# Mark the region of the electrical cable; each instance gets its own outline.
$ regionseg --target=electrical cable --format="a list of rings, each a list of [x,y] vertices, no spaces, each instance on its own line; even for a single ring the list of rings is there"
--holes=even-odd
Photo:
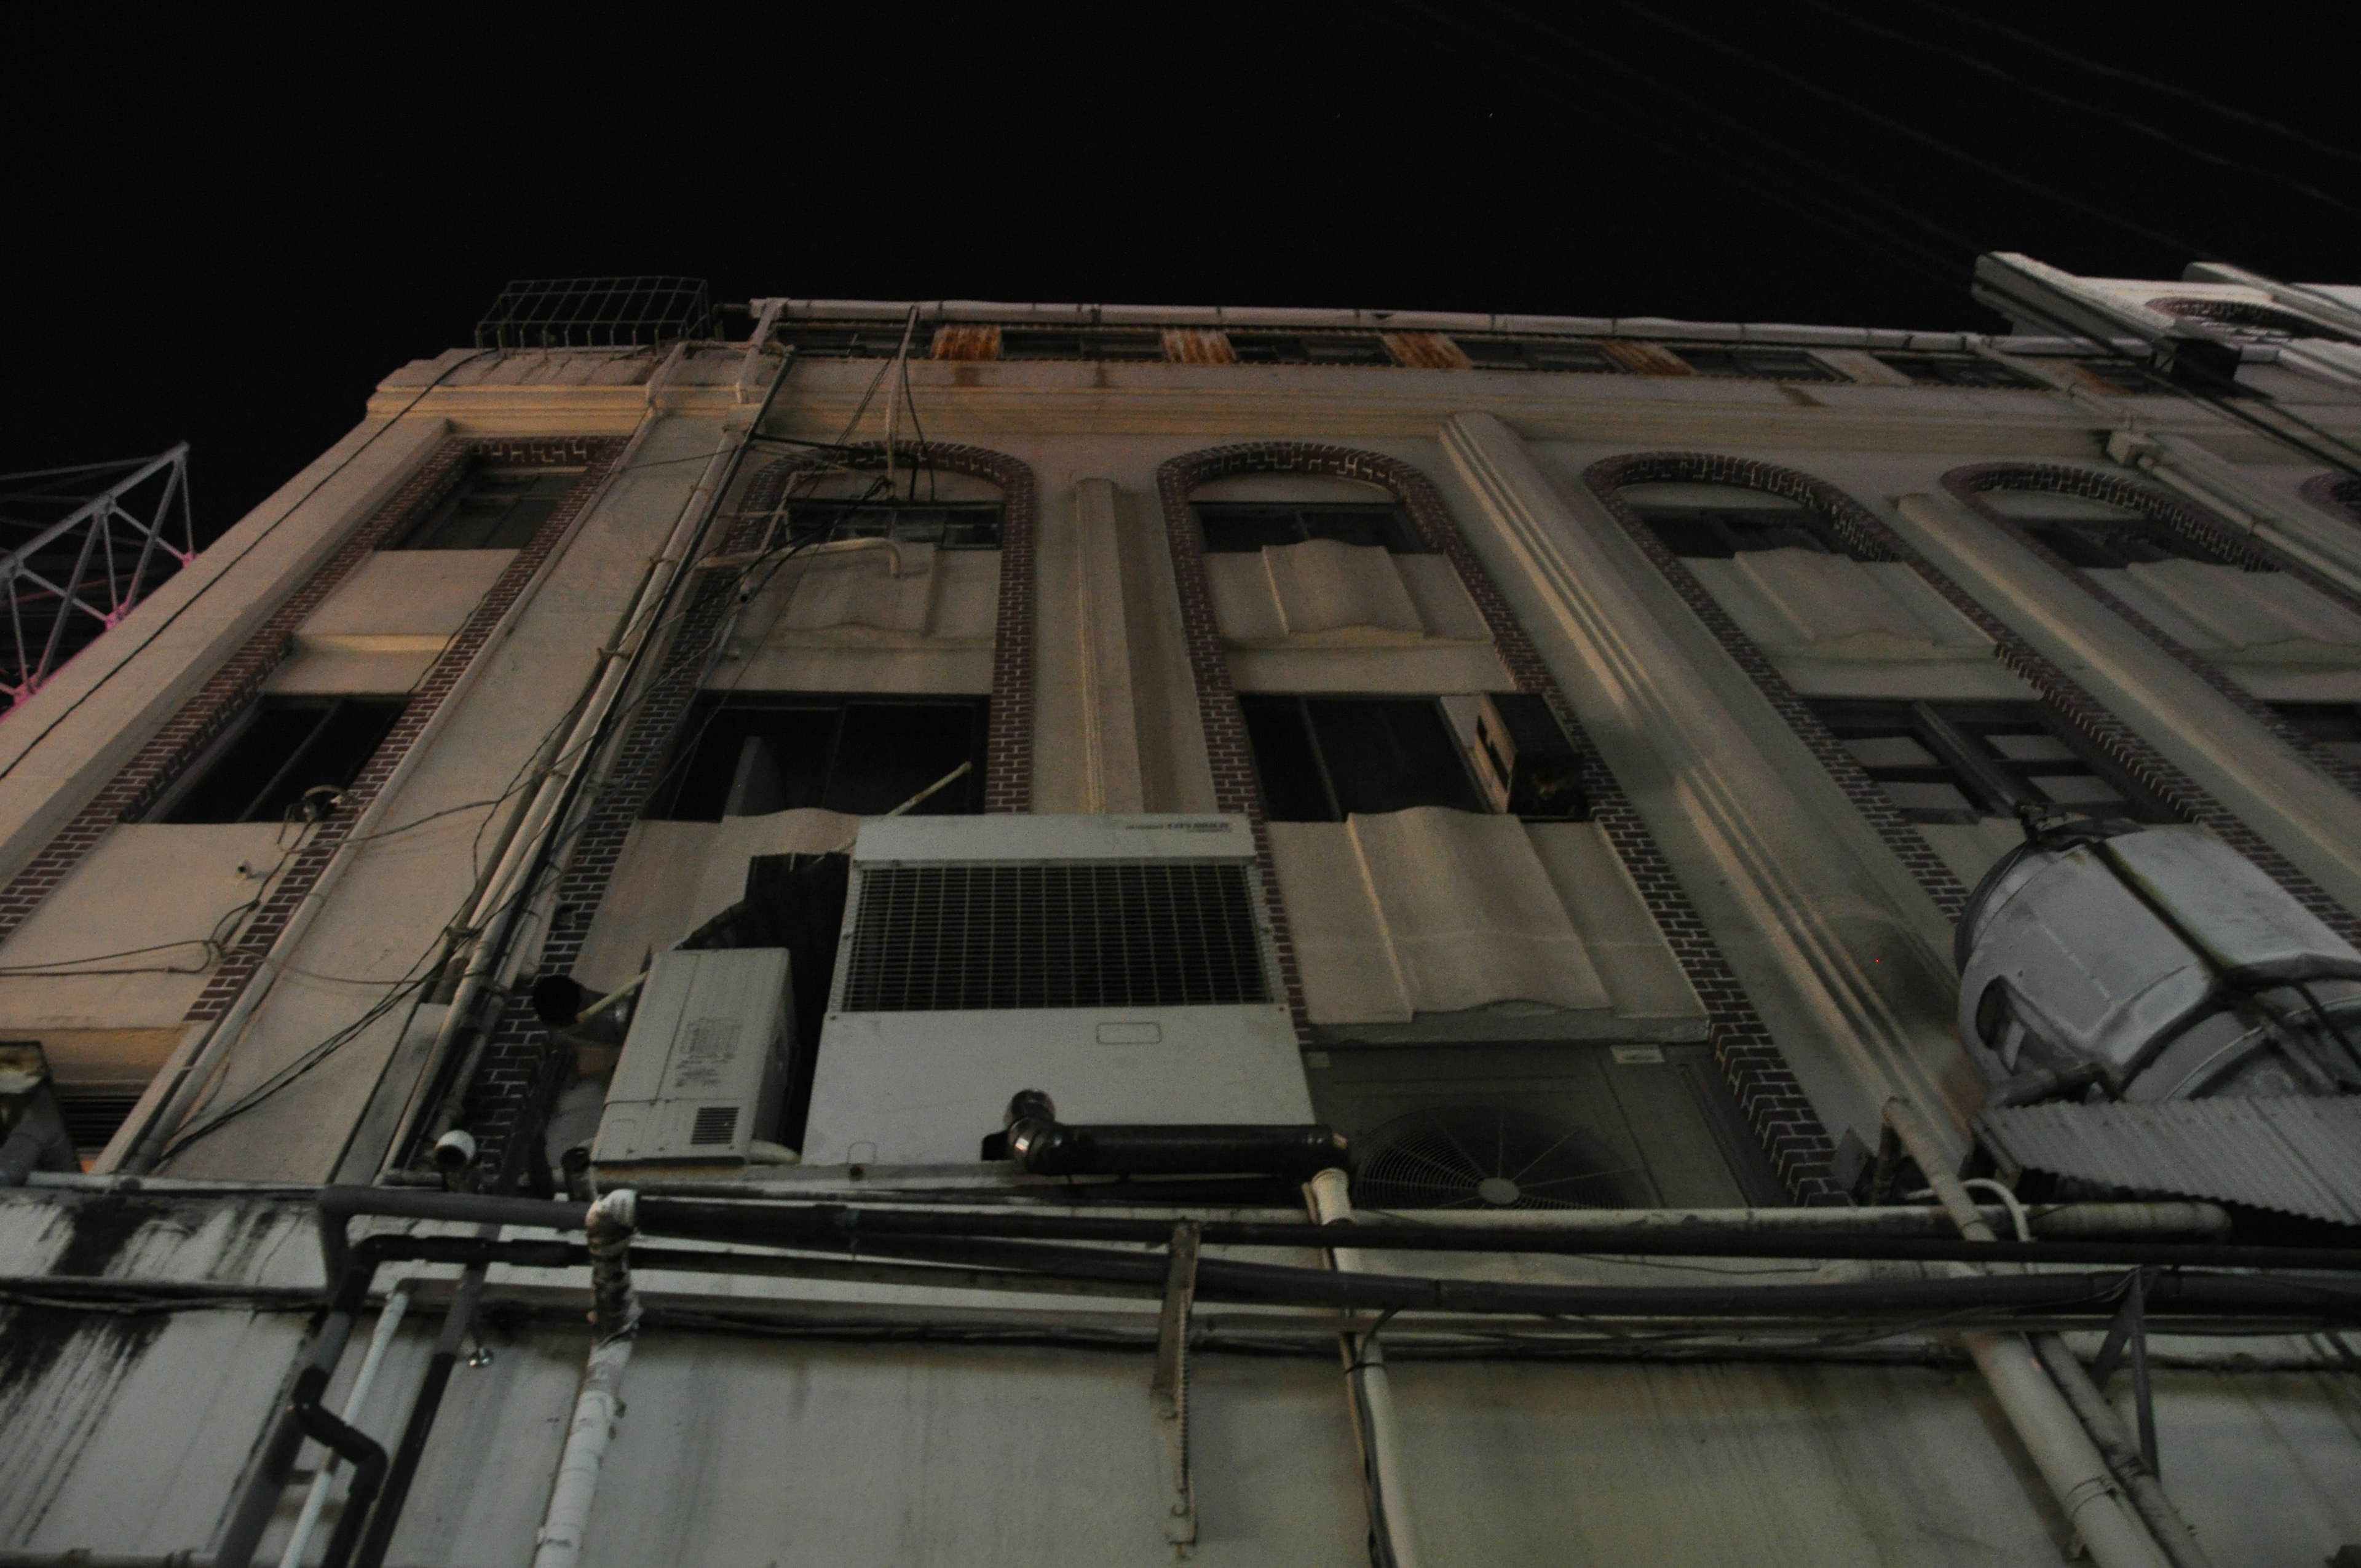
[[[1918,9],[1942,16],[1959,24],[1979,27],[2002,36],[2015,44],[2098,75],[2130,82],[2195,104],[2225,118],[2280,136],[2324,156],[2361,163],[2361,153],[2326,142],[2297,127],[2228,105],[2189,89],[2121,67],[2107,65],[1971,11],[1964,11],[1929,0],[1910,0]]]
[[[2035,98],[2115,123],[2131,131],[2206,163],[2273,182],[2347,213],[2361,213],[2352,203],[2298,178],[2201,148],[2160,127],[2070,94],[2058,92],[2029,81],[1988,60],[1896,30],[1824,0],[1804,0],[1811,8],[1863,32],[1938,58],[2004,82]]]
[[[1611,4],[1717,52],[1744,62],[1751,71],[1784,81],[1796,89],[1995,179],[2131,234],[2204,259],[2223,259],[2208,248],[2095,205],[2068,192],[1959,148],[1932,134],[1828,88],[1801,74],[1696,27],[1656,12],[1636,0],[1610,0]],[[1486,0],[1499,9],[1501,0]]]

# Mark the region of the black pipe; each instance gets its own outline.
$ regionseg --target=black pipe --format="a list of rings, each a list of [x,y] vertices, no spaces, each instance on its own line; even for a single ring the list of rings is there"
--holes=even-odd
[[[344,1185],[323,1188],[317,1199],[324,1277],[333,1288],[350,1268],[349,1220],[361,1215],[489,1224],[512,1224],[566,1231],[582,1231],[586,1222],[588,1204],[492,1195],[460,1194],[427,1190]]]
[[[385,1450],[375,1441],[326,1409],[320,1402],[329,1381],[329,1371],[314,1363],[299,1374],[289,1408],[301,1431],[351,1464],[354,1471],[344,1508],[324,1556],[323,1568],[347,1568],[361,1526],[385,1476],[388,1460]]]
[[[384,1494],[372,1512],[359,1548],[357,1568],[381,1568],[431,1431],[485,1282],[486,1269],[472,1266],[465,1271],[446,1313],[437,1345],[423,1376],[389,1472]]]
[[[1422,1225],[1405,1222],[1356,1223],[1352,1245],[1360,1250],[1469,1251],[1597,1255],[1694,1255],[1717,1257],[2063,1263],[2120,1266],[2200,1267],[2361,1271],[2361,1248],[2315,1248],[2067,1239],[2031,1242],[1805,1234],[1768,1235],[1707,1225],[1571,1231]],[[643,1234],[793,1246],[834,1246],[892,1236],[1162,1244],[1170,1236],[1169,1221],[1085,1215],[904,1210],[830,1204],[791,1205],[672,1198],[643,1192],[638,1200],[638,1228]],[[1334,1245],[1334,1235],[1309,1223],[1204,1222],[1201,1230],[1208,1245],[1320,1249]]]
[[[1326,1124],[1160,1124],[1069,1125],[1045,1114],[1020,1116],[998,1138],[1006,1154],[1029,1173],[1039,1175],[1128,1175],[1279,1174],[1303,1178],[1345,1161],[1346,1142]]]

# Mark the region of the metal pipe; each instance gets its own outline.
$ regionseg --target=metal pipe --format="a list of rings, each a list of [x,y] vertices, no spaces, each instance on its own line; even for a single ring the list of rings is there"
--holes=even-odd
[[[596,765],[611,712],[657,636],[664,609],[681,581],[753,431],[758,429],[785,381],[790,355],[781,362],[746,430],[728,436],[708,460],[626,616],[623,630],[602,654],[599,671],[552,769],[542,778],[484,892],[470,907],[464,925],[476,933],[470,956],[429,1054],[429,1081],[447,1064],[464,1031],[476,1028],[472,1014],[511,957],[510,932],[528,899],[522,895],[541,871],[549,839],[577,797],[577,787]],[[479,1029],[429,1117],[423,1135],[432,1139],[456,1122],[489,1032]]]
[[[642,1311],[632,1289],[628,1261],[637,1195],[623,1188],[603,1195],[590,1209],[587,1223],[592,1270],[594,1345],[588,1358],[568,1433],[536,1544],[533,1568],[575,1568],[594,1502],[603,1454],[620,1415],[620,1391]]]
[[[254,1552],[283,1492],[305,1434],[291,1401],[281,1407],[280,1418],[217,1546],[214,1560],[219,1568],[250,1568]],[[295,1381],[300,1386],[304,1376],[315,1369],[332,1375],[347,1343],[356,1313],[341,1308],[330,1313]]]
[[[454,1369],[460,1346],[472,1323],[488,1273],[483,1265],[466,1267],[447,1310],[435,1349],[412,1405],[382,1490],[357,1552],[357,1568],[380,1568]]]
[[[1373,1556],[1379,1568],[1420,1568],[1422,1558],[1409,1490],[1409,1470],[1383,1351],[1374,1333],[1340,1335],[1356,1430],[1363,1453],[1369,1496]],[[1354,1224],[1346,1172],[1333,1168],[1317,1173],[1304,1188],[1314,1219],[1323,1227]],[[1358,1248],[1332,1246],[1327,1253],[1333,1268],[1343,1273],[1363,1272],[1364,1261]]]
[[[1592,1233],[1707,1232],[1730,1236],[1805,1234],[1836,1238],[1883,1236],[1949,1236],[1957,1234],[1956,1224],[1939,1206],[1909,1205],[1866,1208],[1636,1210],[1589,1209],[1467,1211],[1440,1210],[1381,1214],[1384,1221],[1449,1229],[1477,1229],[1493,1232]],[[2044,1238],[2166,1235],[2228,1236],[2232,1225],[2227,1211],[2216,1204],[2192,1201],[2126,1202],[2087,1201],[2025,1206],[2035,1236]],[[1987,1203],[1977,1211],[1986,1223],[1997,1226],[2010,1218],[2005,1206]]]
[[[1962,1334],[1962,1342],[2098,1568],[2172,1568],[2170,1558],[2135,1504],[2128,1502],[2103,1455],[2060,1390],[2042,1369],[2026,1335],[1977,1332]],[[1941,1146],[1912,1105],[1897,1098],[1884,1107],[1884,1119],[1924,1174],[1941,1205],[1969,1240],[1993,1244],[1997,1235],[1939,1153]]]
[[[393,1285],[380,1311],[362,1364],[346,1400],[341,1419],[349,1425],[356,1422],[372,1388],[378,1372],[405,1315],[412,1289],[412,1280],[405,1278]],[[297,1522],[280,1559],[280,1568],[300,1568],[309,1543],[333,1487],[337,1456],[333,1451],[314,1474]]]
[[[2212,1568],[2212,1562],[2122,1424],[2121,1420],[2063,1338],[2053,1332],[2032,1336],[2034,1353],[2059,1387],[2116,1478],[2124,1485],[2175,1568]]]

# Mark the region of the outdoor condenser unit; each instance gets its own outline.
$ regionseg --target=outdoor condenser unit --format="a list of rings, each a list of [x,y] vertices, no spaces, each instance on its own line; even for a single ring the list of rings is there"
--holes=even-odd
[[[655,957],[614,1070],[592,1155],[594,1165],[743,1163],[753,1143],[774,1139],[781,1112],[793,1032],[788,952],[783,948],[666,951]]]
[[[1987,1048],[1999,1071],[2033,1083],[2043,1074],[2074,1074],[2126,1101],[2339,1094],[2361,1085],[2361,955],[2242,854],[2202,828],[2174,826],[2125,831],[2117,824],[2079,823],[2014,851],[1985,878],[1957,928],[1961,1036]]]
[[[1577,755],[1543,697],[1523,693],[1498,693],[1483,696],[1474,719],[1477,773],[1493,810],[1527,817],[1579,817],[1587,808],[1579,784]]]
[[[1071,1124],[1301,1124],[1312,1121],[1309,1097],[1261,905],[1251,825],[1243,816],[989,816],[900,817],[864,824],[852,851],[851,886],[830,1003],[823,1025],[802,1153],[806,1165],[975,1163],[1016,1090],[1043,1090]]]

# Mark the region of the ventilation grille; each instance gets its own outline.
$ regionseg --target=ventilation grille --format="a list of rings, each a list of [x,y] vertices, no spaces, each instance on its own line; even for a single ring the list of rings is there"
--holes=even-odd
[[[1365,1135],[1352,1185],[1355,1203],[1373,1210],[1621,1208],[1651,1203],[1645,1174],[1612,1156],[1598,1140],[1576,1128],[1531,1113],[1493,1106],[1441,1106],[1400,1115]]]
[[[699,1108],[695,1114],[690,1142],[692,1146],[726,1146],[733,1143],[741,1108],[734,1105],[709,1105]]]
[[[842,1007],[847,1012],[1083,1008],[1257,1003],[1269,1001],[1245,867],[1235,864],[1158,861],[889,867],[864,870]]]
[[[77,1150],[103,1150],[142,1097],[138,1091],[115,1091],[58,1087],[54,1090],[61,1124]]]

